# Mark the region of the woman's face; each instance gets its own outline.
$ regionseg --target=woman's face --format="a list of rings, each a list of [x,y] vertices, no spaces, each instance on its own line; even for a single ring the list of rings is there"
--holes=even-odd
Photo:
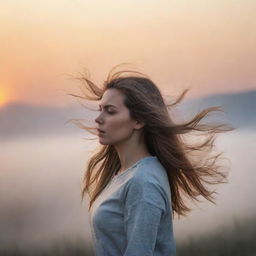
[[[142,127],[136,120],[131,119],[129,110],[124,104],[124,99],[125,97],[123,93],[116,89],[107,89],[104,93],[99,106],[100,114],[95,120],[98,130],[99,142],[104,145],[117,145],[128,140],[133,134],[134,130]]]

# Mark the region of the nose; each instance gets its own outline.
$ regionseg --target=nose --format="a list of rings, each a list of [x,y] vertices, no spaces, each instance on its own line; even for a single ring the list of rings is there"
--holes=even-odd
[[[105,121],[103,119],[101,114],[101,112],[95,120],[96,123],[101,124]]]

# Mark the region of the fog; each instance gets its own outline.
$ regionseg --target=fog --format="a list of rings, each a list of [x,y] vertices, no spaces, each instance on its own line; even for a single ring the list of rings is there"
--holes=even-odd
[[[93,142],[84,140],[80,133],[70,135],[48,136],[33,138],[23,138],[1,142],[0,155],[1,168],[0,173],[0,245],[16,244],[20,246],[41,245],[66,237],[82,237],[86,243],[91,244],[90,227],[87,213],[86,202],[81,203],[80,199],[81,185],[86,163],[93,151],[97,146],[97,139]],[[205,202],[193,207],[193,211],[188,217],[174,220],[175,235],[177,239],[185,239],[233,224],[237,220],[241,221],[256,214],[255,200],[256,190],[255,184],[256,178],[255,170],[256,164],[255,156],[256,146],[256,131],[240,131],[236,130],[219,136],[216,142],[219,150],[224,152],[226,158],[225,165],[230,167],[229,183],[220,185],[216,188],[218,192],[216,205]]]

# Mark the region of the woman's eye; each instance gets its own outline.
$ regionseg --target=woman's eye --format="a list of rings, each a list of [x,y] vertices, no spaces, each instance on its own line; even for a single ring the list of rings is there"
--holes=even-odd
[[[114,114],[116,112],[112,111],[108,111],[109,114]]]
[[[106,112],[110,114],[115,114],[115,111],[113,111],[107,110]],[[101,112],[103,110],[99,109],[97,111]]]

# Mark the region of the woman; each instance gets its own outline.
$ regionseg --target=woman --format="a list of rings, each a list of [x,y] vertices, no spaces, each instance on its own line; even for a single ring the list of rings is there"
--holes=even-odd
[[[212,111],[220,111],[219,107],[214,107],[206,109],[197,114],[192,120],[181,124],[175,124],[171,119],[168,110],[182,100],[186,91],[181,94],[177,101],[171,104],[166,104],[158,88],[150,79],[138,72],[134,72],[127,76],[125,72],[117,72],[113,75],[110,74],[102,89],[85,77],[80,78],[85,82],[86,88],[93,94],[89,95],[85,94],[82,98],[99,101],[99,114],[95,120],[98,138],[102,148],[90,159],[85,175],[82,199],[86,193],[89,197],[89,211],[96,256],[147,256],[151,255],[168,256],[176,255],[172,218],[174,214],[181,215],[186,215],[190,209],[184,199],[198,200],[199,195],[214,203],[213,192],[205,185],[224,182],[226,176],[218,167],[216,161],[221,154],[213,156],[202,155],[193,158],[193,153],[212,152],[216,133],[227,131],[232,129],[223,124],[215,125],[200,124],[201,120]],[[195,145],[185,143],[184,136],[194,131],[200,132],[206,136],[204,141]],[[76,120],[80,127],[89,129]]]

